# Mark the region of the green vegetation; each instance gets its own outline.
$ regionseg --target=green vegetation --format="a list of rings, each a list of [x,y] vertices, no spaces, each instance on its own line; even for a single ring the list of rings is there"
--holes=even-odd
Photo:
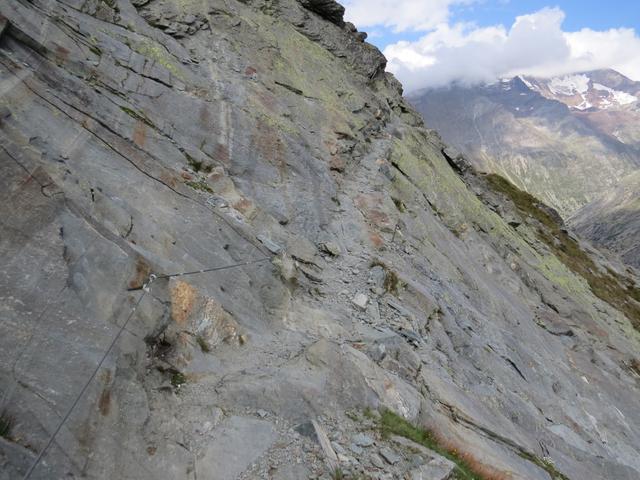
[[[194,189],[212,194],[214,193],[210,186],[203,180],[198,180],[200,181],[190,181],[186,182],[186,185]]]
[[[102,56],[102,52],[97,46],[91,45],[88,47],[91,52],[98,56]]]
[[[378,416],[371,408],[367,406],[364,410],[363,412],[363,416],[371,420],[377,420]]]
[[[571,480],[556,469],[555,465],[548,459],[540,458],[530,453],[521,451],[519,453],[520,457],[533,463],[547,472],[550,476],[552,480]]]
[[[6,410],[0,411],[0,437],[7,439],[10,437],[14,422],[13,418],[8,414]]]
[[[196,336],[196,340],[200,348],[203,353],[208,353],[210,352],[210,348],[208,344],[204,338],[200,335]]]
[[[189,164],[195,172],[199,172],[210,173],[213,169],[213,165],[206,163],[202,161],[198,161],[185,152],[183,152]]]
[[[432,432],[422,428],[418,428],[402,417],[389,410],[383,410],[377,424],[384,437],[391,435],[398,435],[411,440],[437,453],[455,463],[456,467],[454,473],[453,479],[458,480],[486,480],[500,478],[495,476],[490,477],[485,474],[478,472],[478,466],[473,467],[477,462],[473,461],[469,456],[464,455],[456,449],[450,445],[447,445]]]
[[[507,480],[510,476],[482,463],[468,453],[462,451],[453,443],[448,441],[433,431],[415,426],[404,418],[389,410],[383,410],[379,416],[368,408],[363,411],[363,416],[374,421],[383,437],[393,435],[402,436],[435,452],[451,461],[455,464],[452,480]],[[550,476],[552,480],[569,480],[566,476],[559,472],[551,461],[547,459],[543,459],[523,450],[517,452],[519,456],[545,470]]]
[[[171,382],[172,386],[176,389],[178,389],[187,382],[187,379],[185,375],[181,372],[176,372],[172,374],[171,378]]]
[[[155,125],[145,116],[142,114],[130,108],[123,106],[118,107],[125,113],[133,118],[142,122],[148,126],[152,128],[156,129]]]
[[[136,44],[130,45],[131,48],[140,54],[155,61],[155,62],[163,67],[175,77],[185,82],[185,78],[177,61],[173,55],[162,45],[154,40],[145,38],[144,41]]]
[[[345,480],[345,475],[341,469],[340,468],[336,468],[331,474],[331,476],[332,480]]]
[[[554,216],[544,208],[540,201],[533,196],[520,190],[504,178],[496,174],[490,174],[485,177],[489,185],[493,190],[502,194],[509,198],[524,217],[529,216],[533,217],[539,224],[536,230],[537,237],[546,244],[561,262],[574,273],[583,277],[587,282],[595,295],[626,315],[636,329],[640,331],[640,289],[628,278],[610,269],[602,272],[588,254],[580,248],[579,243],[571,237]]]
[[[406,206],[402,200],[396,197],[391,197],[391,198],[395,205],[399,212],[400,211],[402,213],[406,212]]]

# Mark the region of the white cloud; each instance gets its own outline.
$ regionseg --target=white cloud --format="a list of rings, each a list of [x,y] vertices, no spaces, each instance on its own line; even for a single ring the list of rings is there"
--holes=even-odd
[[[395,73],[409,91],[425,87],[444,86],[455,81],[469,84],[495,81],[500,78],[523,74],[550,76],[602,68],[613,68],[634,79],[640,80],[640,39],[633,29],[612,29],[604,31],[583,30],[576,32],[564,32],[561,27],[566,14],[558,8],[546,8],[534,13],[517,17],[509,30],[500,25],[480,28],[473,24],[449,23],[450,7],[455,4],[472,3],[473,0],[352,0],[347,5],[348,16],[360,27],[373,26],[392,28],[397,32],[408,30],[424,31],[425,35],[415,42],[401,41],[385,48],[384,53],[389,61],[389,70]]]
[[[578,32],[566,33],[565,37],[571,49],[572,62],[576,65],[576,70],[584,70],[610,67],[635,80],[640,80],[640,38],[633,29],[621,28],[604,31],[594,31],[590,29],[584,29]]]
[[[354,23],[361,28],[366,28],[376,26],[383,26],[391,29],[396,32],[411,30],[426,31],[434,28],[441,23],[449,22],[450,6],[475,3],[480,0],[346,0],[342,2],[346,8],[346,19]]]

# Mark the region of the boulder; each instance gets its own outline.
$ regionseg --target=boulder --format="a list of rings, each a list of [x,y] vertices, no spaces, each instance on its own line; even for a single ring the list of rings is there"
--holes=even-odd
[[[345,8],[337,2],[333,0],[299,0],[302,5],[309,10],[334,23],[341,26],[344,24],[344,18]]]

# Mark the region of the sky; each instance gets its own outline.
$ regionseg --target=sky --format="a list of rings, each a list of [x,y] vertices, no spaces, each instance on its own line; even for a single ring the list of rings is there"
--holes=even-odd
[[[550,0],[343,0],[346,10],[346,19],[352,22],[361,30],[369,33],[368,41],[379,47],[388,59],[388,67],[403,83],[407,91],[431,87],[441,87],[456,83],[470,84],[487,83],[521,74],[547,77],[603,68],[612,68],[635,80],[640,81],[640,0]]]

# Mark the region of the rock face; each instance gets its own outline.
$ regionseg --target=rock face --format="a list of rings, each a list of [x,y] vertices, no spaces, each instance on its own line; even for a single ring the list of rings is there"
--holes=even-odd
[[[6,22],[0,37],[0,184],[0,259],[0,383],[2,419],[13,419],[0,440],[0,479],[21,478],[59,427],[59,431],[30,478],[241,479],[330,478],[336,458],[342,471],[371,478],[451,478],[452,463],[438,455],[383,437],[367,416],[352,413],[386,408],[436,433],[444,443],[513,479],[637,479],[640,474],[640,346],[632,277],[620,273],[605,292],[583,275],[611,275],[622,270],[564,233],[550,214],[526,208],[521,195],[479,176],[423,125],[417,113],[403,100],[398,82],[384,70],[385,58],[340,18],[340,9],[332,2],[250,0],[25,2],[10,0],[1,5]],[[582,272],[558,246],[567,245],[590,267]],[[351,301],[359,293],[369,300],[360,307]]]
[[[342,25],[345,11],[345,8],[334,0],[301,0],[300,3],[306,8],[316,13],[330,21],[338,25]]]

